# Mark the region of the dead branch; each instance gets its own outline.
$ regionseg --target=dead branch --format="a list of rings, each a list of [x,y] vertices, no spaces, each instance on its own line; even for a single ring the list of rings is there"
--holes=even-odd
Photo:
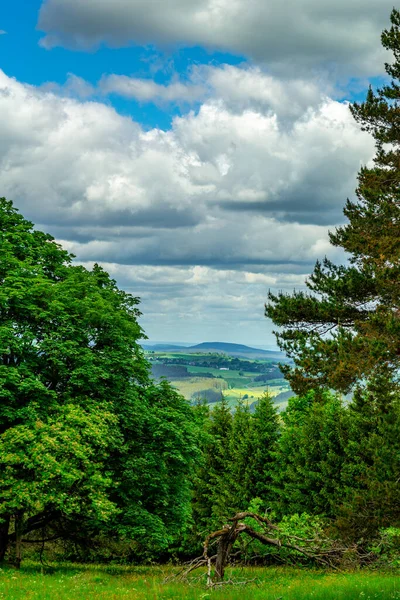
[[[345,553],[351,551],[361,555],[357,547],[346,547],[326,537],[302,538],[298,536],[283,534],[279,526],[271,521],[268,517],[249,512],[239,512],[229,519],[229,523],[222,528],[209,534],[205,540],[202,561],[199,566],[207,564],[207,584],[210,588],[223,581],[226,566],[231,556],[231,550],[236,540],[241,534],[245,534],[251,538],[259,541],[264,545],[291,550],[306,557],[311,560],[326,567],[336,569]],[[208,555],[210,544],[217,540],[217,554],[210,559]],[[258,531],[243,521],[245,519],[253,519],[263,530]],[[212,564],[215,560],[214,576],[212,572]],[[193,566],[192,570],[197,567]]]

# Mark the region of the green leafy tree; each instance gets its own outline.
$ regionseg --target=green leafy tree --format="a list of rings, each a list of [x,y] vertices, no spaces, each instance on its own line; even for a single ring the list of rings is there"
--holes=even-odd
[[[0,514],[8,528],[12,516],[14,523],[14,537],[17,549],[17,567],[21,561],[21,539],[23,531],[41,528],[56,515],[83,517],[95,527],[99,527],[119,511],[108,496],[113,483],[106,465],[113,444],[117,447],[119,435],[114,415],[107,413],[94,414],[67,403],[46,420],[36,420],[8,428],[0,437]],[[6,550],[6,544],[2,545],[2,560]]]
[[[149,368],[138,343],[143,334],[138,322],[138,299],[122,291],[103,269],[96,264],[91,271],[72,264],[72,258],[48,235],[33,229],[33,225],[22,217],[9,201],[0,198],[0,398],[0,459],[3,476],[0,488],[0,559],[4,556],[10,538],[9,521],[15,518],[23,535],[64,515],[84,529],[84,522],[93,523],[92,514],[114,535],[133,538],[140,552],[149,547],[153,552],[165,549],[171,537],[178,533],[187,516],[189,496],[187,477],[196,454],[196,429],[188,403],[165,383],[156,386],[149,377]],[[25,456],[21,454],[22,440],[26,447]]]
[[[114,530],[125,538],[134,540],[134,555],[139,558],[150,558],[157,557],[161,551],[165,553],[185,528],[190,517],[191,479],[192,468],[199,458],[198,431],[190,405],[165,380],[158,385],[149,384],[141,395],[124,408],[122,432],[124,436],[124,442],[115,456],[111,456],[116,491],[110,496],[120,509],[120,513],[114,525]]]
[[[375,92],[370,87],[365,102],[352,104],[352,114],[363,130],[370,132],[375,138],[377,151],[373,166],[362,168],[359,174],[356,201],[347,201],[344,213],[349,223],[330,234],[331,244],[344,249],[350,255],[350,263],[346,266],[334,264],[326,258],[317,264],[307,283],[310,293],[295,292],[291,295],[270,293],[266,313],[282,330],[277,336],[280,347],[295,361],[295,368],[285,367],[286,375],[295,391],[300,393],[318,386],[347,391],[357,382],[375,375],[381,368],[390,369],[394,377],[398,374],[400,354],[400,139],[400,12],[394,9],[391,15],[392,28],[382,33],[382,45],[394,54],[394,63],[384,66],[391,82]]]

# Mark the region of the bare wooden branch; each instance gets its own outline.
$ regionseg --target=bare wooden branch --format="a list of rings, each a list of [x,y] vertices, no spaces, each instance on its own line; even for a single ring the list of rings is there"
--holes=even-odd
[[[223,581],[226,566],[229,560],[232,547],[239,536],[244,533],[251,538],[259,541],[264,545],[268,545],[278,548],[284,548],[291,550],[325,566],[335,569],[345,553],[350,550],[359,553],[358,547],[349,548],[327,538],[318,536],[314,538],[302,538],[298,536],[283,534],[279,526],[271,521],[268,517],[251,512],[239,512],[229,519],[230,525],[226,525],[222,528],[209,534],[204,543],[203,558],[207,565],[207,585],[211,587],[218,583]],[[215,572],[213,577],[211,571],[211,561],[208,556],[210,542],[217,540],[217,552],[215,560]],[[243,521],[245,519],[252,519],[262,528],[263,532],[258,531]]]

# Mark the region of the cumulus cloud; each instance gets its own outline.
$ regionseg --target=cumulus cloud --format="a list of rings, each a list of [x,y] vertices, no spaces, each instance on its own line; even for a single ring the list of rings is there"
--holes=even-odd
[[[100,94],[104,95],[115,94],[145,102],[195,103],[205,99],[218,98],[233,112],[242,112],[250,108],[263,112],[267,110],[278,112],[281,118],[297,118],[309,108],[322,102],[327,93],[333,91],[331,85],[326,81],[316,81],[299,78],[280,79],[264,72],[261,68],[244,64],[239,67],[225,64],[217,67],[204,65],[193,67],[185,81],[175,81],[162,85],[156,83],[152,80],[113,74],[103,76],[96,87],[91,86],[78,77],[70,75],[62,89],[68,93],[74,92],[80,97]]]
[[[181,315],[184,323],[201,323],[211,331],[223,310],[244,323],[256,310],[258,323],[263,322],[262,307],[268,287],[292,287],[302,281],[316,259],[328,251],[332,258],[344,258],[328,245],[327,228],[339,222],[344,201],[354,188],[356,171],[373,156],[373,141],[356,127],[346,105],[328,98],[307,87],[301,93],[299,80],[292,81],[293,89],[299,88],[296,109],[292,108],[283,88],[257,71],[250,72],[249,99],[245,101],[244,85],[239,95],[226,78],[230,74],[235,82],[241,74],[229,69],[210,75],[223,97],[209,96],[197,111],[175,119],[170,130],[145,130],[137,123],[100,102],[83,101],[20,83],[0,72],[0,193],[14,200],[22,213],[55,236],[82,261],[108,262],[122,284],[126,283],[133,293],[143,296],[146,317],[163,314]],[[268,85],[281,94],[279,103],[268,92]],[[244,82],[249,80],[249,71],[242,72]],[[217,299],[221,307],[211,306]]]
[[[223,65],[219,67],[202,67],[194,70],[192,76],[193,81],[203,80],[213,96],[222,99],[227,107],[234,112],[243,112],[251,107],[263,113],[267,110],[278,113],[281,121],[285,118],[297,118],[305,113],[308,109],[321,103],[328,92],[332,91],[327,82],[294,77],[287,79],[280,79],[264,72],[258,67]]]
[[[59,45],[75,48],[88,48],[104,43],[114,46],[149,43],[162,44],[200,45],[227,50],[237,54],[249,56],[256,60],[268,63],[271,69],[293,73],[301,69],[309,71],[321,66],[338,68],[340,72],[357,75],[382,73],[382,52],[379,42],[380,31],[388,22],[388,17],[393,5],[392,0],[332,0],[324,2],[317,0],[268,0],[171,0],[162,3],[156,0],[50,0],[45,0],[40,11],[38,28],[46,33],[41,43],[48,48]]]

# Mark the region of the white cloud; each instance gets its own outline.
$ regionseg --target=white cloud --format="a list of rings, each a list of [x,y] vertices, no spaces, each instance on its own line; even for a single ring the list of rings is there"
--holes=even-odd
[[[253,108],[263,112],[269,110],[289,119],[299,117],[310,107],[322,102],[328,92],[333,92],[332,87],[328,82],[319,80],[308,80],[299,78],[279,79],[264,72],[258,67],[252,67],[244,64],[239,67],[230,65],[193,67],[186,81],[175,81],[162,85],[156,83],[150,79],[143,79],[121,75],[104,75],[96,87],[91,86],[79,78],[70,75],[63,89],[68,93],[75,92],[78,97],[86,98],[90,95],[101,95],[117,94],[143,102],[172,102],[176,104],[198,102],[207,98],[218,98],[234,113]]]
[[[86,99],[95,96],[97,92],[96,88],[82,78],[70,73],[69,72],[66,82],[62,85],[52,82],[47,82],[40,87],[44,91],[53,92],[57,94],[80,98],[81,99]]]
[[[113,74],[103,77],[99,83],[99,91],[103,94],[115,93],[128,98],[134,98],[142,102],[146,102],[154,100],[160,100],[166,102],[192,102],[205,94],[202,86],[190,85],[177,81],[166,85],[160,85],[149,79],[142,79]]]
[[[156,0],[51,0],[45,0],[40,11],[38,28],[47,33],[41,44],[48,48],[58,45],[80,48],[89,48],[104,42],[112,46],[143,43],[197,45],[223,49],[267,63],[273,69],[293,73],[301,69],[309,71],[324,65],[352,75],[382,73],[382,52],[379,41],[380,32],[388,23],[389,14],[393,6],[392,0],[330,0],[322,2],[318,0],[239,0],[170,0],[163,2]]]
[[[143,315],[141,323],[150,339],[185,341],[224,339],[226,341],[258,344],[273,343],[272,326],[264,317],[264,304],[266,297],[266,291],[270,288],[276,291],[280,289],[291,291],[294,286],[298,289],[303,287],[306,271],[296,274],[290,274],[283,271],[274,271],[269,273],[228,270],[220,270],[202,266],[186,267],[129,266],[112,263],[103,263],[106,269],[124,288],[141,297]],[[93,262],[85,262],[85,266],[91,267]]]
[[[230,325],[238,341],[251,341],[250,335],[263,331],[263,305],[268,287],[296,287],[322,252],[328,251],[327,228],[341,219],[341,207],[354,188],[359,163],[368,161],[374,152],[371,139],[356,127],[346,105],[327,98],[306,86],[303,92],[297,79],[287,89],[298,89],[296,109],[292,112],[285,89],[256,70],[243,71],[240,97],[228,80],[239,81],[240,72],[228,69],[213,73],[216,95],[205,100],[198,111],[175,119],[170,131],[148,130],[99,102],[80,101],[20,83],[0,72],[0,193],[14,200],[22,213],[58,238],[83,261],[109,262],[121,283],[128,286],[132,292],[143,296],[146,328],[156,338],[151,316],[165,315],[165,336],[176,327],[178,314],[181,333],[201,340],[207,331],[216,332],[217,322],[227,313],[219,338]],[[340,260],[343,256],[332,248],[330,256]],[[239,333],[234,324],[249,322]],[[281,94],[279,103],[269,88]],[[247,104],[245,88],[249,88]]]
[[[214,96],[223,99],[224,103],[232,110],[241,112],[251,107],[263,112],[269,109],[274,113],[278,113],[281,118],[293,118],[304,114],[308,108],[320,103],[324,100],[321,88],[327,93],[331,90],[326,82],[298,78],[280,79],[264,72],[258,67],[237,67],[229,65],[224,65],[220,67],[204,67],[194,72],[194,78],[198,79],[203,76],[209,89],[211,89]]]

